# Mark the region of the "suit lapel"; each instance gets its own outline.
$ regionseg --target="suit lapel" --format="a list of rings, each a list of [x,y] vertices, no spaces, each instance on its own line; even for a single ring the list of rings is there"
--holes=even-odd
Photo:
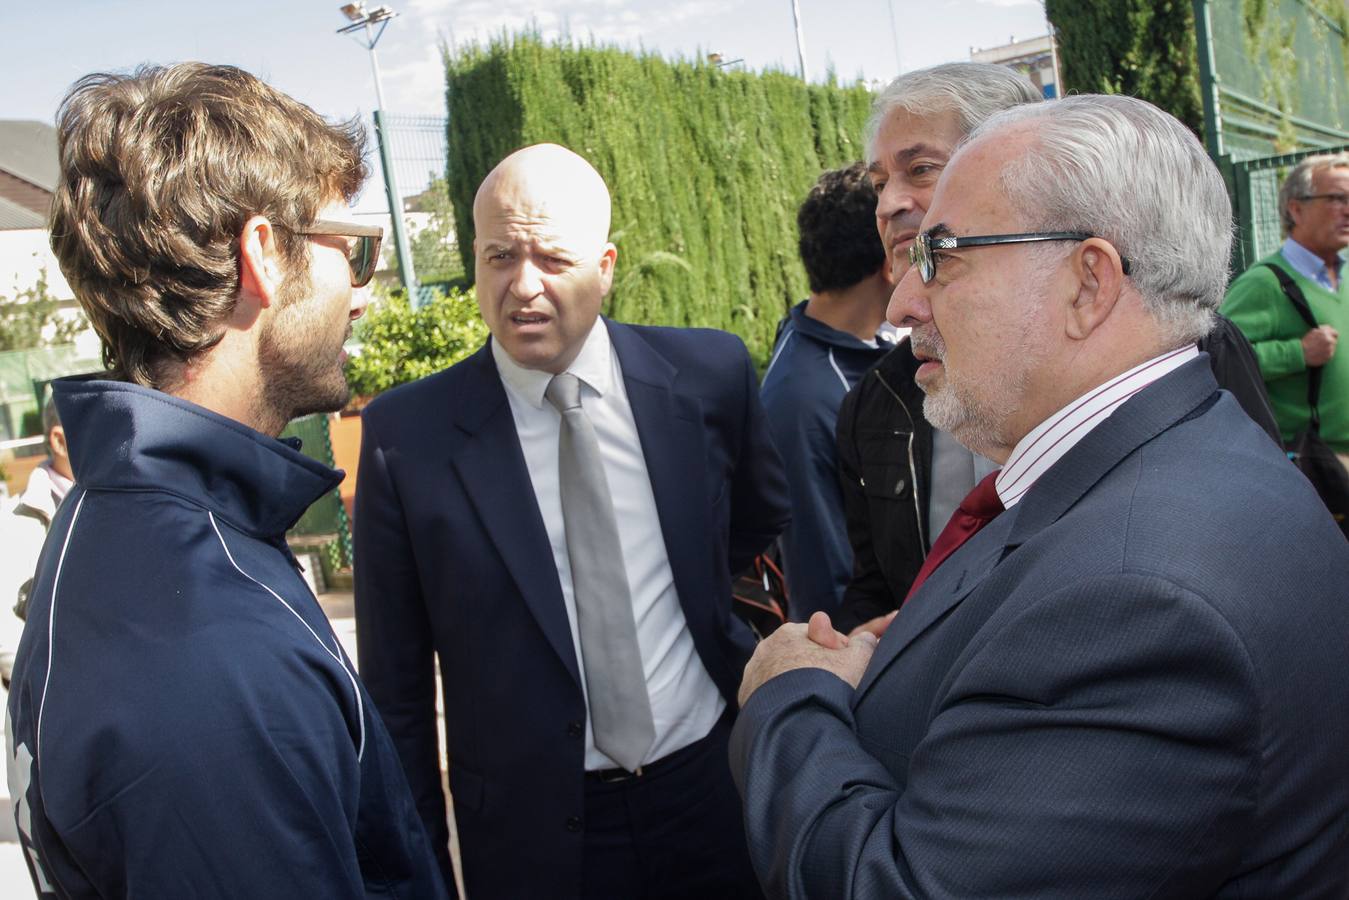
[[[918,593],[906,603],[880,641],[875,655],[858,687],[857,698],[861,698],[878,677],[905,648],[980,585],[1004,556],[1005,540],[1017,515],[1017,508],[1000,515],[941,564],[920,589]]]
[[[510,407],[488,345],[465,362],[472,374],[464,386],[461,411],[455,424],[465,436],[452,455],[452,463],[469,498],[525,602],[553,648],[579,687],[580,679],[572,639],[550,543],[534,493]]]
[[[625,386],[645,460],[677,593],[692,634],[699,635],[703,628],[712,628],[709,604],[691,602],[693,598],[709,594],[712,588],[706,581],[705,538],[709,529],[706,462],[700,401],[673,390],[677,370],[628,327],[604,320],[609,328],[611,340],[620,362]]]
[[[1059,519],[1114,467],[1154,437],[1192,415],[1213,396],[1218,386],[1203,354],[1147,388],[1117,410],[1076,445],[1044,475],[1012,510],[1007,510],[944,562],[904,607],[882,639],[854,697],[859,700],[906,647],[979,586],[1008,554]]]

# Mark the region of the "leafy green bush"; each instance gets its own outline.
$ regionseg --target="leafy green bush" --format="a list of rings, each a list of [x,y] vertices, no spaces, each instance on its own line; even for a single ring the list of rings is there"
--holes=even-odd
[[[56,299],[50,294],[45,268],[32,286],[18,291],[13,299],[0,295],[0,351],[22,350],[68,343],[90,326],[82,312],[72,316],[61,315]]]
[[[476,351],[486,339],[488,332],[481,320],[473,291],[450,290],[413,311],[403,289],[389,290],[375,288],[376,299],[356,326],[354,335],[360,346],[347,365],[347,376],[354,395],[366,398],[398,385],[442,370]]]

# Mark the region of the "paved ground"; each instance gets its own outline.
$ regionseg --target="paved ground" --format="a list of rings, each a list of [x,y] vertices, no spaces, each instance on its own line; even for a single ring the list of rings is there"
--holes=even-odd
[[[0,781],[0,900],[15,900],[34,896],[21,847],[18,842],[8,787]],[[351,592],[333,592],[319,595],[320,604],[332,622],[334,631],[351,658],[357,660],[353,600]],[[8,694],[0,686],[0,710],[7,708]],[[457,861],[457,841],[452,834],[452,854]],[[443,735],[443,728],[438,728],[439,733]],[[462,885],[459,891],[463,897]]]

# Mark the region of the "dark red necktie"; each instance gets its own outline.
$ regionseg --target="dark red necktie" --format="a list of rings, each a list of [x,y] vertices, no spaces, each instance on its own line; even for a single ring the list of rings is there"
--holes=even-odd
[[[996,491],[995,480],[998,472],[994,471],[982,479],[961,502],[932,547],[905,598],[905,602],[913,596],[924,582],[940,564],[1005,509]]]

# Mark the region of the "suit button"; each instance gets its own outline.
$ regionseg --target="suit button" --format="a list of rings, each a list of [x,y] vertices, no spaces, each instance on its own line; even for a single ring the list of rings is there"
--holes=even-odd
[[[566,830],[573,833],[581,831],[583,823],[580,817],[573,816],[568,818],[566,822]]]
[[[898,495],[903,493],[907,485],[906,479],[900,478],[896,483],[894,490],[894,494]]]
[[[582,722],[578,721],[574,721],[567,724],[566,732],[567,736],[573,738],[578,738],[584,735],[584,727]]]

